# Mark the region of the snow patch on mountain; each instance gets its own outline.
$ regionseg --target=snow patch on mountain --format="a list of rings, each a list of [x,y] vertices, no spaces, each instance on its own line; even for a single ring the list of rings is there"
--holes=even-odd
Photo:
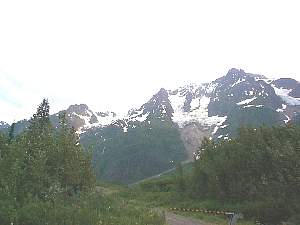
[[[216,82],[212,82],[208,84],[205,90],[206,95],[207,94],[210,94],[215,91],[215,90],[218,85],[218,83]]]
[[[261,75],[262,76],[256,76],[254,77],[255,81],[263,81],[268,84],[270,84],[276,79],[273,79],[267,78]]]
[[[286,118],[287,119],[283,121],[286,123],[288,123],[291,119],[289,116],[285,115]]]
[[[245,105],[247,106],[243,106],[243,108],[247,108],[252,107],[260,108],[264,106],[262,105]]]
[[[225,127],[227,126],[222,124],[226,121],[227,117],[227,116],[222,117],[216,116],[212,116],[216,118],[210,118],[214,121],[213,122],[212,124],[216,124],[216,126],[215,126],[212,134],[214,135],[218,130],[220,128],[225,126]]]
[[[148,117],[150,113],[149,112],[145,113],[143,113],[143,110],[139,110],[134,112],[136,113],[132,115],[131,115],[128,117],[127,118],[128,120],[133,121],[137,121],[141,122],[145,121]]]
[[[197,99],[192,99],[191,104],[190,102],[191,110],[192,111],[196,109],[200,107],[199,106],[201,105],[201,102],[200,102],[202,98],[198,99],[200,98],[195,98]]]
[[[271,86],[273,87],[276,94],[281,97],[283,101],[287,103],[289,105],[300,105],[300,98],[296,98],[289,96],[289,93],[293,90],[291,89],[278,88],[274,85]]]
[[[245,78],[239,78],[239,80],[232,84],[231,87],[233,87],[240,83],[244,82],[245,80]]]
[[[93,125],[95,126],[105,126],[110,125],[113,121],[118,119],[117,115],[113,112],[112,112],[106,111],[108,112],[99,112],[95,113],[96,117],[97,117],[98,123],[96,124]]]
[[[243,105],[248,104],[255,100],[257,97],[252,97],[254,98],[247,99],[237,103],[235,104],[239,105]]]
[[[79,104],[81,105],[74,105],[70,106],[67,110],[67,116],[70,121],[71,121],[71,125],[76,128],[78,134],[80,134],[85,133],[88,129],[96,127],[104,127],[109,125],[114,121],[118,119],[115,113],[107,111],[108,112],[95,112],[88,108],[88,106],[84,104]]]
[[[174,111],[174,113],[182,112],[183,111],[183,107],[185,102],[186,96],[183,95],[183,97],[179,92],[175,95],[169,95],[169,99],[172,107]]]
[[[278,112],[282,112],[286,109],[287,105],[283,104],[282,103],[282,107],[275,110]]]
[[[72,117],[74,117],[72,116],[78,117],[82,120],[84,121],[82,126],[79,127],[77,131],[78,134],[82,134],[83,133],[88,129],[92,127],[92,124],[90,123],[91,115],[82,115],[75,113],[77,112],[73,112],[70,114],[67,115]],[[87,112],[88,114],[91,112]]]
[[[0,121],[0,129],[10,128],[8,127],[11,126],[7,123],[3,121]]]
[[[204,95],[198,98],[193,99],[191,103],[191,110],[188,112],[184,112],[183,109],[184,102],[180,96],[175,97],[173,96],[169,99],[171,99],[171,103],[174,110],[174,112],[172,118],[173,122],[177,123],[181,128],[188,124],[188,123],[197,122],[201,124],[201,125],[208,126],[217,125],[221,123],[222,124],[226,119],[225,117],[213,116],[209,117],[208,114],[208,106],[210,102],[210,98]]]
[[[3,121],[0,121],[0,126],[8,125],[7,124],[7,123]]]

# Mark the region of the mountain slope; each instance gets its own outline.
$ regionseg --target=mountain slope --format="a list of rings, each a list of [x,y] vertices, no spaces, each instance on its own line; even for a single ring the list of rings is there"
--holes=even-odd
[[[93,148],[93,162],[98,178],[125,183],[133,182],[156,174],[171,168],[177,163],[184,160],[192,160],[203,138],[208,137],[215,139],[227,139],[237,134],[238,128],[242,126],[277,125],[282,125],[290,121],[298,121],[300,113],[300,83],[294,79],[284,78],[273,80],[257,74],[246,73],[245,71],[233,68],[229,70],[227,74],[209,83],[188,85],[172,90],[161,89],[139,108],[129,110],[126,117],[119,117],[113,112],[93,112],[86,104],[74,105],[60,112],[65,112],[69,122],[76,130],[80,138],[81,143],[87,148]],[[16,123],[16,133],[19,133],[29,125],[27,119]],[[58,112],[50,117],[54,127],[58,127]],[[9,129],[6,123],[0,123],[0,129]]]
[[[101,137],[93,137],[95,149],[95,165],[101,166],[97,169],[101,178],[126,182],[131,182],[160,172],[175,164],[168,164],[168,160],[176,162],[193,158],[193,154],[198,148],[204,136],[217,139],[229,138],[237,134],[238,128],[242,126],[282,125],[295,116],[300,108],[296,94],[299,87],[299,83],[291,79],[287,82],[280,80],[270,80],[263,76],[244,72],[243,70],[231,69],[226,75],[210,83],[197,85],[193,84],[171,90],[160,89],[152,98],[138,109],[130,110],[127,117],[116,121],[111,125],[82,135],[82,141],[86,144],[92,142],[87,139],[95,134]],[[118,134],[111,132],[108,136],[102,135],[112,131],[113,127],[118,130]],[[168,133],[175,132],[176,129],[179,133],[168,138]],[[148,147],[155,144],[157,148]],[[181,147],[171,148],[176,145]],[[166,130],[159,129],[157,125],[162,128]],[[127,162],[123,161],[124,156]],[[169,151],[164,151],[169,147]]]
[[[93,161],[97,177],[102,179],[124,183],[131,183],[156,174],[173,167],[179,162],[186,158],[184,147],[180,139],[180,133],[175,125],[169,120],[163,121],[156,119],[151,119],[141,122],[129,122],[126,124],[121,121],[119,121],[105,128],[96,128],[81,135],[81,143],[86,146],[91,146],[93,149]],[[125,124],[127,128],[125,133],[124,130]]]

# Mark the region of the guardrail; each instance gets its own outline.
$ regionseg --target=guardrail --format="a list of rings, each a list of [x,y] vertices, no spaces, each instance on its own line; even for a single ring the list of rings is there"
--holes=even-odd
[[[241,213],[230,212],[220,211],[215,211],[204,209],[185,208],[184,208],[169,208],[170,211],[175,211],[192,212],[198,212],[211,214],[218,215],[224,215],[228,217],[229,221],[229,225],[234,225],[236,224],[238,219],[242,219],[243,218],[243,214]]]

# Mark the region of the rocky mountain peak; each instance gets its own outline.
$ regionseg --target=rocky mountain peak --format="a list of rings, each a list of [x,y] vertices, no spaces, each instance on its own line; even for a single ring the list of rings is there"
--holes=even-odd
[[[0,121],[0,126],[7,124],[6,122],[2,121]]]
[[[100,117],[115,117],[118,115],[114,112],[110,111],[105,111],[107,112],[96,112],[96,115]]]
[[[288,91],[289,91],[289,96],[296,98],[300,98],[300,83],[297,81],[293,79],[289,78],[281,78],[272,82],[273,85],[278,88],[283,90],[284,89]]]
[[[0,121],[0,129],[5,129],[9,128],[9,124],[3,121]]]
[[[163,103],[168,99],[168,93],[166,89],[162,88],[161,88],[158,93],[157,93],[154,95],[153,96],[150,100],[150,102],[157,102],[158,104]]]
[[[134,120],[143,121],[147,119],[156,118],[171,118],[173,111],[172,107],[169,100],[169,95],[167,90],[163,88],[161,88],[150,100],[141,106],[138,110],[134,109],[130,110],[129,113],[129,120],[133,121]]]
[[[182,86],[174,90],[167,90],[162,88],[156,93],[145,103],[140,108],[129,110],[127,117],[119,117],[113,112],[108,111],[100,112],[94,112],[85,104],[80,104],[72,105],[65,111],[68,121],[80,134],[91,128],[96,127],[103,128],[118,121],[122,121],[122,127],[128,127],[131,123],[149,121],[155,119],[162,121],[171,121],[176,124],[181,128],[193,123],[214,135],[217,129],[223,127],[227,124],[228,117],[232,117],[234,113],[240,112],[239,116],[243,117],[241,114],[247,111],[264,110],[271,110],[279,120],[289,121],[295,114],[300,112],[300,83],[293,79],[287,78],[283,78],[276,80],[269,80],[262,75],[247,73],[241,69],[233,68],[228,71],[226,75],[215,80],[209,83],[199,84],[190,84]],[[58,113],[50,117],[54,123],[58,125]],[[3,122],[0,126],[5,126]]]
[[[231,83],[232,85],[235,84],[235,85],[241,83],[243,82],[241,81],[247,81],[245,82],[252,83],[260,80],[264,80],[266,81],[268,79],[264,76],[259,74],[256,74],[246,73],[244,70],[240,69],[233,68],[229,70],[226,75],[216,80],[221,80],[223,84],[224,83]]]
[[[246,75],[245,71],[241,69],[232,68],[227,72],[226,77],[230,77],[234,78],[237,77],[241,77],[245,75]]]
[[[65,111],[66,113],[67,118],[69,122],[74,128],[76,130],[80,132],[83,129],[89,127],[93,124],[95,124],[99,122],[96,115],[95,115],[93,111],[89,109],[89,107],[85,104],[74,104],[76,105],[72,105]]]
[[[109,111],[103,112],[95,112],[90,109],[86,104],[76,104],[68,107],[68,109],[61,111],[66,113],[67,120],[72,127],[79,133],[82,133],[89,129],[93,127],[101,127],[106,126],[112,123],[113,120],[116,120],[117,115],[113,112]],[[57,128],[58,124],[58,116],[60,112],[51,116],[51,119],[53,123]]]

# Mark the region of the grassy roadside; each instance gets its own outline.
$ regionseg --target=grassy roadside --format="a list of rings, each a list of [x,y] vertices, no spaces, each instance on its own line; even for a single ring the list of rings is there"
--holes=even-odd
[[[101,209],[101,214],[99,217],[99,224],[108,225],[138,225],[165,225],[165,221],[164,214],[161,212],[153,209],[144,204],[136,204],[140,202],[133,201],[125,198],[120,194],[128,189],[121,186],[110,184],[101,183],[97,185],[96,190],[97,194],[102,196],[103,199],[105,199],[105,206],[103,201],[97,204],[102,204]]]
[[[216,202],[210,201],[204,201],[200,202],[183,195],[178,195],[178,193],[167,190],[160,190],[155,188],[151,190],[146,188],[142,185],[149,187],[149,183],[155,182],[157,181],[146,181],[147,184],[141,184],[128,188],[123,188],[118,192],[112,193],[127,202],[130,205],[141,206],[154,209],[167,210],[172,207],[185,208],[196,208],[212,210],[218,210],[223,209],[224,205]],[[173,213],[188,217],[190,217],[198,219],[209,224],[220,225],[227,225],[229,220],[225,216],[219,215],[214,215],[206,214],[198,212],[178,212],[174,211]],[[237,224],[244,225],[254,225],[256,222],[240,219]],[[234,207],[228,204],[225,209],[229,209]]]
[[[228,225],[228,220],[225,216],[213,215],[208,215],[203,213],[197,212],[175,212],[175,214],[178,214],[187,217],[191,217],[205,222],[209,224],[222,225]],[[237,222],[238,225],[254,225],[256,224],[252,221],[248,221],[239,219]]]

